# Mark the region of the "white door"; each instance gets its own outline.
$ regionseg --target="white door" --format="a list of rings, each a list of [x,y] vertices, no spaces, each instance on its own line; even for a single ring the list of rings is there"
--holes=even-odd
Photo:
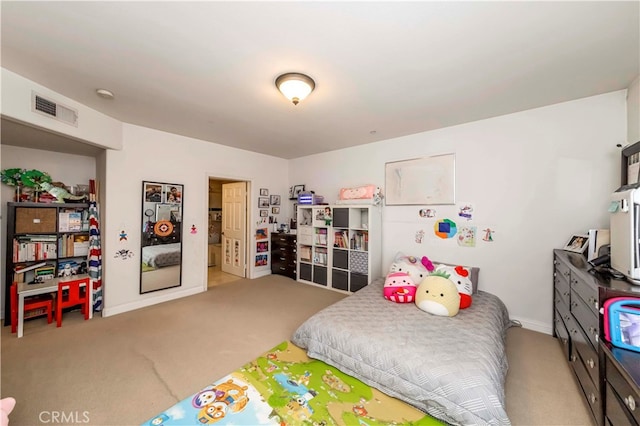
[[[222,271],[231,274],[242,277],[246,277],[245,263],[246,265],[246,245],[245,243],[246,225],[247,186],[246,182],[236,182],[222,185],[222,252],[221,267]]]

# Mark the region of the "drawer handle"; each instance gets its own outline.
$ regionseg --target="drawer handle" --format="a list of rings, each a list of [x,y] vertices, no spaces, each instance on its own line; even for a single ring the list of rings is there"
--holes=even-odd
[[[596,397],[592,392],[589,396],[589,402],[590,400],[591,404],[594,404],[596,401]]]
[[[635,411],[636,405],[635,398],[634,400],[633,396],[629,395],[628,397],[624,398],[624,401],[627,406],[631,411]]]
[[[574,362],[576,362],[577,358],[576,355],[572,355],[571,357],[571,361]]]
[[[589,359],[587,363],[589,366],[589,367],[593,369],[595,365],[595,361],[594,363],[593,359]]]

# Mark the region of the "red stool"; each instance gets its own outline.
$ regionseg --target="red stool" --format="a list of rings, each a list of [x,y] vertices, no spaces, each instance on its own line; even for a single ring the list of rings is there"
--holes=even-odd
[[[56,304],[56,315],[57,327],[61,327],[62,321],[62,309],[79,305],[81,305],[81,311],[84,315],[85,320],[89,319],[90,307],[90,286],[88,277],[83,279],[73,280],[59,282]]]
[[[47,314],[47,323],[50,324],[53,320],[53,298],[49,295],[45,295],[43,296],[36,296],[25,298],[24,303],[24,317],[27,317],[27,313],[39,309],[45,309],[44,313],[31,315],[31,317]],[[18,317],[18,302],[17,283],[14,282],[11,286],[10,291],[11,328],[11,332],[15,333],[17,329]]]

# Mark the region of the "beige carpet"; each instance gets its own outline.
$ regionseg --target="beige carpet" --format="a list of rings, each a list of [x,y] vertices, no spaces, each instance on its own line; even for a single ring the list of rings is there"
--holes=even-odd
[[[79,312],[66,313],[61,329],[39,318],[26,323],[24,337],[20,339],[10,334],[10,327],[1,327],[1,396],[14,396],[18,404],[10,417],[10,425],[56,424],[51,419],[66,417],[69,423],[100,425],[135,425],[143,422],[284,340],[309,316],[326,306],[342,298],[343,294],[296,282],[285,277],[275,275],[253,280],[244,279],[217,285],[205,293],[120,315],[83,321]],[[521,329],[511,329],[508,334],[507,346],[510,368],[507,380],[507,411],[514,425],[588,425],[591,420],[557,341],[549,336]]]

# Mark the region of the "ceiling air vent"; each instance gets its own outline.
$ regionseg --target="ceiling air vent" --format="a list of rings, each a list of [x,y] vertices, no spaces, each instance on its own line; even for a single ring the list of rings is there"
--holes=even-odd
[[[78,123],[78,114],[77,110],[62,105],[33,92],[32,95],[32,111],[56,119],[60,121],[77,127]]]

